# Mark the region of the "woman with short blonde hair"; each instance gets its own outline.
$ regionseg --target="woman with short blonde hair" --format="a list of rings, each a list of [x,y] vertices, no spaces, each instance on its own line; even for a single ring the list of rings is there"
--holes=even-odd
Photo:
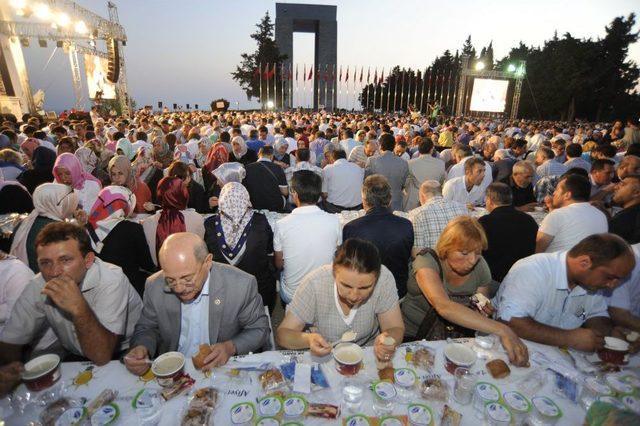
[[[490,318],[492,311],[490,304],[477,304],[477,298],[484,300],[489,296],[489,286],[491,282],[491,275],[488,265],[480,253],[488,247],[486,234],[477,219],[467,216],[459,216],[448,223],[437,242],[434,250],[429,248],[422,251],[415,258],[407,285],[408,292],[401,306],[406,333],[405,340],[444,340],[448,338],[473,337],[475,331],[498,335],[512,363],[519,365],[526,365],[528,361],[527,348],[508,326]]]

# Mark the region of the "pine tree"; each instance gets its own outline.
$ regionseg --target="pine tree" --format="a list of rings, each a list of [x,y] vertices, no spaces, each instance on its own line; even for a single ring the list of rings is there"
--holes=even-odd
[[[273,90],[273,81],[280,81],[280,64],[287,59],[287,55],[281,55],[274,39],[274,23],[272,23],[268,10],[257,26],[257,31],[249,36],[257,42],[257,50],[252,54],[245,53],[241,54],[242,60],[241,64],[231,74],[245,92],[249,101],[254,97],[261,101],[260,84],[262,79],[262,86],[266,85],[266,81],[265,74],[273,69],[275,63],[275,72],[269,79],[271,90]],[[282,84],[275,84],[276,94],[271,95],[277,102],[280,101],[280,96]],[[266,92],[263,87],[262,98]],[[269,66],[268,71],[265,67]]]

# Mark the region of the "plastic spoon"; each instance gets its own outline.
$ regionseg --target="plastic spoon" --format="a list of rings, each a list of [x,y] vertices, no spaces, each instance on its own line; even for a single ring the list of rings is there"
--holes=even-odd
[[[331,347],[335,347],[337,344],[344,343],[354,342],[357,336],[357,333],[351,330],[347,330],[349,331],[344,332],[340,340],[336,341],[331,344]]]

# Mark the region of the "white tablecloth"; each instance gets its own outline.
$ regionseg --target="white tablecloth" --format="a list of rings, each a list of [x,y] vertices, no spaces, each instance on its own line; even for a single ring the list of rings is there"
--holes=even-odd
[[[121,412],[118,425],[138,425],[139,421],[131,405],[134,395],[143,388],[160,388],[155,381],[147,383],[129,373],[121,363],[115,361],[94,369],[94,379],[86,385],[76,386],[72,385],[73,378],[91,364],[85,363],[63,363],[61,384],[55,386],[65,387],[71,397],[92,399],[106,388],[118,390],[119,395],[116,400]],[[216,369],[210,378],[206,378],[202,372],[193,369],[192,362],[188,359],[185,371],[197,381],[191,391],[204,386],[216,386],[224,395],[215,413],[214,424],[230,424],[230,407],[239,402],[254,401],[263,395],[256,372],[248,373],[241,379],[232,379],[226,374],[227,368]],[[334,361],[328,357],[322,360],[312,360],[308,352],[284,351],[258,354],[231,360],[229,365],[260,362],[272,362],[276,365],[289,361],[292,356],[297,356],[300,362],[319,362],[330,384],[330,388],[307,395],[309,401],[340,405],[342,396],[342,378],[335,369]],[[511,366],[511,375],[504,379],[495,380],[487,373],[484,360],[478,359],[472,368],[480,380],[495,384],[502,391],[519,390],[517,382],[532,371],[547,367],[556,361],[566,360],[558,349],[527,341],[532,358],[531,368],[518,368]],[[552,380],[547,380],[546,385],[535,394],[547,396],[556,401],[563,413],[558,425],[582,425],[586,411],[580,406],[555,394]],[[187,406],[189,394],[185,394],[163,403],[160,425],[178,425],[183,409]],[[447,342],[417,342],[409,345],[421,343],[436,351],[436,359],[433,373],[439,376],[450,385],[451,393],[453,389],[453,376],[444,370],[443,349]],[[364,367],[356,377],[365,385],[378,378],[371,348],[366,348]],[[44,407],[31,405],[24,410],[24,415],[15,415],[5,419],[7,425],[24,425],[38,417]],[[463,415],[462,425],[478,426],[484,422],[476,417],[472,405],[462,406],[450,398],[448,404]],[[363,402],[359,412],[369,415],[374,415],[371,390],[365,389]],[[438,425],[444,403],[423,400],[417,396],[412,400],[431,406]],[[398,349],[393,360],[394,368],[406,367],[405,356],[405,344]],[[339,420],[332,421],[308,417],[303,424],[339,424]],[[407,405],[397,404],[393,414],[406,414]],[[498,343],[498,349],[493,351],[493,356],[507,360]],[[428,372],[419,369],[415,371],[421,379],[427,376]],[[640,359],[636,356],[631,359],[631,365],[640,366]],[[547,358],[544,364],[535,361],[541,353]],[[465,344],[473,347],[473,339],[460,339]],[[352,413],[344,411],[340,414],[345,418]],[[0,402],[0,407],[8,405],[6,399]],[[24,385],[20,385],[17,392],[24,392]]]

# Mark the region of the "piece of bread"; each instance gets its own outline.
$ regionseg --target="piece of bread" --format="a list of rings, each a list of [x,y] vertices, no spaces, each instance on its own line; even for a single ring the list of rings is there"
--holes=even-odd
[[[388,381],[392,383],[395,381],[394,378],[395,369],[392,367],[387,367],[382,369],[378,370],[378,373],[380,380],[384,380]]]
[[[503,360],[499,359],[495,359],[486,363],[486,367],[489,372],[494,379],[500,379],[506,377],[510,374],[510,370],[507,364]]]
[[[204,365],[204,361],[207,356],[211,353],[211,345],[201,344],[199,347],[199,351],[196,355],[192,357],[193,364],[194,366],[197,370],[201,370]]]

